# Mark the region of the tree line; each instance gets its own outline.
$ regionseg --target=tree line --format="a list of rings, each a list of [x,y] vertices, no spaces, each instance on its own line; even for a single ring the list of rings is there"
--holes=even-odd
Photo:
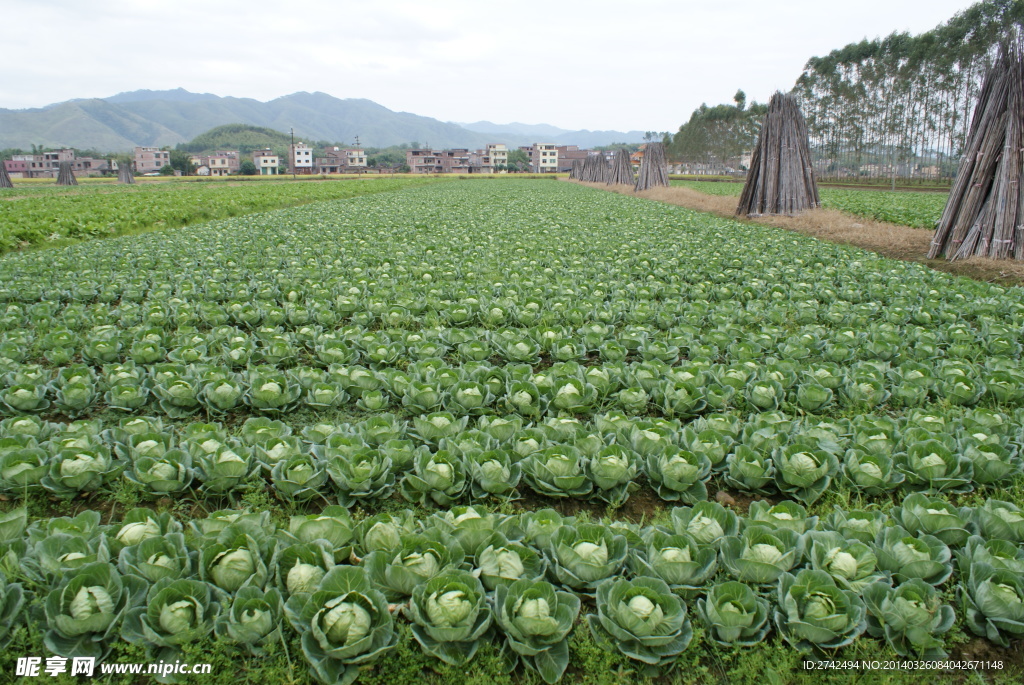
[[[809,59],[791,91],[798,97],[808,125],[817,174],[822,177],[885,177],[947,179],[954,177],[981,84],[1002,42],[1019,39],[1024,21],[1024,0],[984,0],[961,12],[934,29],[918,35],[900,32],[881,38],[849,44],[826,55]],[[733,103],[709,107],[703,104],[668,142],[668,153],[674,161],[706,164],[735,162],[754,146],[764,114],[764,105],[746,105],[743,91],[739,91]]]

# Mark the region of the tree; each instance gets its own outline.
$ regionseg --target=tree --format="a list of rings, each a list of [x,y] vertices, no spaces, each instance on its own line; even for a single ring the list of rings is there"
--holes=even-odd
[[[740,156],[745,152],[751,150],[756,141],[762,119],[767,110],[766,106],[754,102],[746,108],[746,96],[740,89],[734,97],[735,104],[723,104],[712,107],[702,104],[672,138],[668,148],[670,158],[682,161],[708,164],[714,162],[724,163],[730,159]]]
[[[393,169],[405,164],[406,158],[405,154],[395,149],[389,148],[368,156],[367,163],[368,167],[375,168]]]
[[[258,171],[253,161],[246,159],[240,163],[239,171],[240,175],[252,176],[258,174]]]
[[[808,61],[794,88],[806,117],[812,145],[825,175],[891,177],[913,175],[928,177],[954,176],[971,120],[971,112],[985,74],[1002,41],[1015,32],[1024,19],[1024,4],[1016,0],[988,0],[974,4],[934,29],[921,34],[895,33],[885,37],[853,43]]]
[[[172,176],[175,174],[175,170],[173,166],[169,164],[162,166],[158,173],[163,176]]]
[[[177,170],[184,176],[190,176],[194,174],[196,167],[192,162],[190,154],[182,150],[171,150],[169,155],[171,171]]]
[[[530,156],[523,150],[519,149],[515,149],[508,152],[507,159],[507,167],[509,171],[521,171],[529,169],[531,161]]]

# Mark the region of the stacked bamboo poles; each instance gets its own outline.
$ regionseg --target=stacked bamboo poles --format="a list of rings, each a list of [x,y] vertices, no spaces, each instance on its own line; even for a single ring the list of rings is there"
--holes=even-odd
[[[132,162],[125,162],[120,165],[118,171],[118,182],[121,184],[135,184],[135,180],[132,168]]]
[[[12,188],[14,187],[8,172],[5,165],[3,164],[3,160],[0,160],[0,188]]]
[[[573,160],[569,176],[570,179],[575,180],[582,180],[582,173],[584,161],[580,159]]]
[[[606,181],[609,167],[602,153],[589,155],[583,162],[581,180],[585,182],[602,183]]]
[[[625,149],[620,148],[615,154],[606,181],[607,185],[634,185],[634,175],[630,158],[629,152]]]
[[[768,110],[753,152],[747,177],[736,212],[739,215],[790,214],[821,205],[812,166],[807,126],[794,95],[777,92],[770,99]]]
[[[1014,42],[1004,46],[984,81],[975,110],[960,166],[928,253],[929,258],[944,256],[952,260],[978,256],[1000,259],[1024,259],[1024,203],[1022,196],[1022,156],[1024,104],[1024,68],[1020,42]]]
[[[646,145],[640,166],[635,187],[636,192],[647,190],[654,187],[663,186],[669,186],[668,170],[663,143],[650,143]]]
[[[67,161],[60,162],[56,184],[60,186],[74,186],[78,184],[72,169],[71,163]]]

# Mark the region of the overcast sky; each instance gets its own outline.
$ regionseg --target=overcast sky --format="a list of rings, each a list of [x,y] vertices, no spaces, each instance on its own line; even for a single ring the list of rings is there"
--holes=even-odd
[[[924,32],[973,4],[967,0],[785,0],[777,3],[765,0],[523,0],[501,3],[490,0],[389,0],[385,2],[310,0],[294,3],[264,0],[3,0],[5,72],[0,82],[0,107],[15,109],[38,107],[75,98],[105,97],[128,90],[177,88],[264,101],[297,91],[322,91],[340,98],[367,98],[389,108],[450,121],[547,123],[569,129],[676,130],[701,103],[729,102],[738,87],[752,100],[765,101],[774,90],[791,88],[809,57],[827,53],[848,43],[901,31]]]

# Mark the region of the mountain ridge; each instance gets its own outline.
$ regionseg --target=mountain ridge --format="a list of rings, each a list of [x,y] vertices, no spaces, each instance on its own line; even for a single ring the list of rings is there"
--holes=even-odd
[[[413,142],[437,148],[480,148],[491,142],[515,146],[543,142],[591,147],[616,142],[640,142],[642,132],[569,131],[544,124],[499,124],[476,122],[489,130],[480,130],[407,112],[396,112],[366,98],[338,98],[326,93],[301,91],[263,102],[253,99],[197,93],[178,88],[164,91],[145,90],[127,91],[105,98],[76,99],[31,109],[0,109],[0,148],[27,148],[34,144],[55,147],[61,146],[116,152],[139,146],[164,147],[186,142],[211,129],[226,124],[247,124],[286,132],[294,129],[297,140],[322,140],[350,143],[358,136],[363,146],[382,147]],[[553,139],[539,133],[559,131]]]

